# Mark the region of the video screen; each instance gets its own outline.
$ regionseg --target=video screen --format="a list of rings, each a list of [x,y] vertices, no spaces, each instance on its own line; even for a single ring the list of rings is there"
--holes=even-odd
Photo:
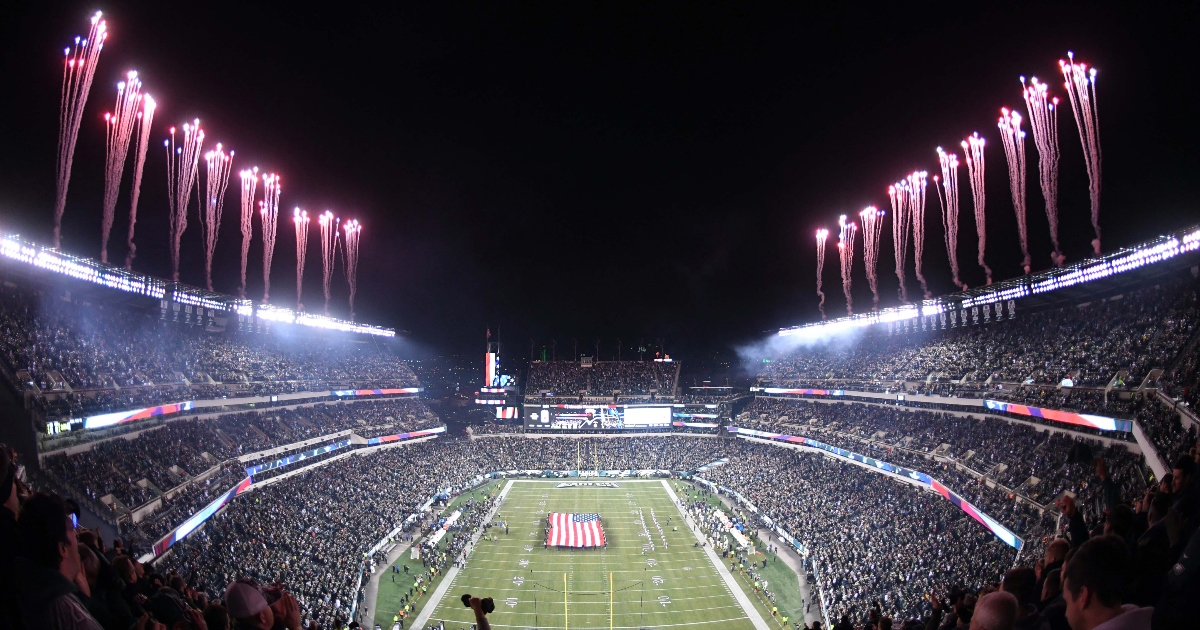
[[[610,430],[667,427],[671,426],[671,408],[667,406],[636,407],[631,406],[579,404],[575,405],[526,405],[526,427],[537,429],[574,430]]]

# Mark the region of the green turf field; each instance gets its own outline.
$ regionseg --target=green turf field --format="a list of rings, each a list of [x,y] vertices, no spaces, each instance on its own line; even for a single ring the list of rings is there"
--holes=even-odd
[[[427,625],[445,620],[447,628],[469,627],[475,619],[458,598],[464,593],[495,598],[497,610],[488,617],[495,628],[645,628],[696,627],[751,628],[755,627],[704,551],[692,545],[696,540],[660,481],[619,480],[619,488],[556,488],[558,481],[514,481],[495,519],[509,522],[510,535],[499,530],[499,541],[481,541],[469,559],[467,568],[458,571],[441,601],[436,604]],[[548,512],[600,513],[608,544],[607,549],[575,550],[543,549],[545,519]],[[656,547],[653,552],[642,553],[645,540],[633,511],[641,509]],[[665,532],[666,549],[649,513],[652,507]]]

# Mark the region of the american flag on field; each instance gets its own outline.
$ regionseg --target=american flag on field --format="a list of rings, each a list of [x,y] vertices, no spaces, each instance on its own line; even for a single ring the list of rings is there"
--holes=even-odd
[[[547,546],[576,547],[599,547],[605,545],[605,536],[602,526],[600,514],[593,514],[551,513],[549,517],[550,528],[547,540]]]

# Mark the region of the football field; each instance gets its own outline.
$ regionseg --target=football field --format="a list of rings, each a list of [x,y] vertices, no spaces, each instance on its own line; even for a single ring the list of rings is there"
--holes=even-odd
[[[481,540],[471,554],[465,569],[457,569],[424,625],[428,626],[444,620],[447,628],[469,627],[474,621],[473,613],[460,602],[461,594],[494,598],[496,609],[488,618],[496,628],[708,628],[768,628],[760,615],[730,577],[726,566],[719,570],[709,552],[694,545],[696,538],[673,501],[671,490],[663,481],[621,480],[613,482],[617,487],[558,487],[578,482],[561,480],[516,480],[506,483],[506,493],[493,520],[508,522],[509,534],[501,527],[488,530],[497,540]],[[547,514],[554,513],[599,513],[608,548],[582,549],[544,548]]]

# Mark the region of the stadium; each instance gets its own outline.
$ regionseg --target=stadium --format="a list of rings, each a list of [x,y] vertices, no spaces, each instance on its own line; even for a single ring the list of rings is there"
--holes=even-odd
[[[166,136],[167,189],[143,211],[169,215],[170,238],[134,242],[138,192],[121,193],[125,161],[139,182],[154,102],[128,74],[107,127],[101,255],[71,241],[72,216],[88,211],[64,203],[83,108],[112,15],[96,13],[67,53],[60,113],[59,174],[53,232],[4,218],[0,239],[0,627],[113,629],[696,628],[791,630],[1188,628],[1200,623],[1200,443],[1200,224],[1148,217],[1154,236],[1101,235],[1099,138],[1094,115],[1096,75],[1071,55],[1061,67],[1075,116],[1061,116],[1063,142],[1078,140],[1075,215],[1051,216],[1058,184],[1034,109],[1048,104],[1035,79],[1020,91],[1036,136],[1027,171],[1020,114],[1002,113],[1010,187],[993,194],[1018,208],[1019,239],[994,238],[985,253],[982,142],[963,141],[963,169],[952,153],[925,151],[931,173],[916,170],[890,188],[889,229],[877,208],[818,219],[833,226],[844,306],[825,283],[827,227],[816,232],[816,292],[805,277],[803,314],[788,312],[771,331],[727,343],[737,360],[713,363],[706,352],[669,349],[664,340],[586,344],[529,339],[487,325],[468,337],[469,353],[435,352],[389,306],[400,285],[379,261],[402,255],[383,242],[359,239],[376,225],[313,211],[320,245],[308,243],[308,211],[278,212],[291,184],[265,169],[242,170],[240,278],[233,231],[219,228],[235,156],[203,144],[200,122],[151,131]],[[605,317],[660,317],[623,304],[609,288],[555,282],[557,260],[526,279],[559,308],[548,316],[578,323],[577,311],[603,311]],[[956,242],[961,170],[963,217],[974,204],[979,244]],[[131,204],[128,248],[109,236],[117,200]],[[309,253],[317,257],[324,310],[305,280]],[[882,247],[896,253],[896,283],[877,274]],[[296,276],[280,276],[275,250],[296,257]],[[498,271],[485,281],[517,288],[516,272]],[[432,304],[420,304],[433,320],[451,317]]]

